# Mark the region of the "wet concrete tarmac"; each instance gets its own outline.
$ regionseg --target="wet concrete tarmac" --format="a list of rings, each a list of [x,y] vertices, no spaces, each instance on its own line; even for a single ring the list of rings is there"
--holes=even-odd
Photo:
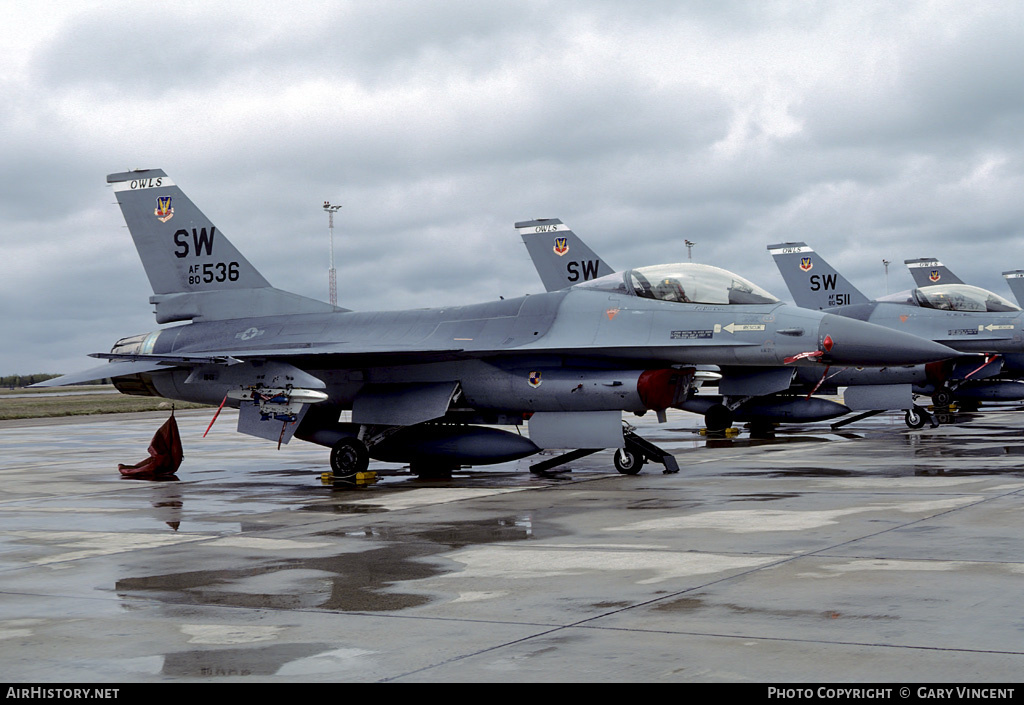
[[[683,471],[671,476],[649,463],[638,476],[619,476],[607,451],[573,462],[567,471],[538,477],[527,470],[538,458],[463,471],[446,480],[419,479],[397,464],[373,463],[382,480],[372,487],[340,490],[320,484],[327,451],[297,441],[282,448],[235,433],[226,413],[204,440],[211,412],[177,412],[186,456],[176,481],[122,480],[116,464],[140,461],[165,413],[0,425],[0,677],[9,682],[497,681],[912,682],[1013,682],[1024,672],[1024,616],[1018,590],[1024,576],[1024,413],[1006,408],[958,417],[956,423],[911,432],[897,415],[874,417],[832,434],[826,424],[793,427],[769,439],[705,439],[697,434],[698,417],[678,412],[662,427],[646,416],[637,423],[640,434],[674,453]]]

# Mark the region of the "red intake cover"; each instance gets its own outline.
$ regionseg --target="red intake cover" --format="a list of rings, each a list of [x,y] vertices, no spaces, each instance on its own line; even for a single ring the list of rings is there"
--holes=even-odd
[[[686,368],[682,369],[670,369],[648,370],[641,373],[637,383],[637,390],[641,400],[646,408],[654,410],[663,410],[681,403],[685,400],[695,372],[695,368]]]

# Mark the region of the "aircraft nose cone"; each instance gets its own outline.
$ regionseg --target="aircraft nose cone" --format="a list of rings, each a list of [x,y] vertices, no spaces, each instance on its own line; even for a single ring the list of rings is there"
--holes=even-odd
[[[926,363],[947,359],[959,355],[956,351],[946,346],[911,334],[832,314],[826,314],[819,325],[818,334],[819,348],[825,353],[821,361],[833,364],[849,364],[873,366],[904,365]]]

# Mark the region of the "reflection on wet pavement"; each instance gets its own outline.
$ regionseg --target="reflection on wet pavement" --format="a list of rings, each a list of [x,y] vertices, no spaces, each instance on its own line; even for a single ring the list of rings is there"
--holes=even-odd
[[[178,414],[186,454],[176,482],[124,481],[115,464],[140,450],[163,420],[159,415],[108,422],[0,428],[0,594],[0,672],[15,680],[101,680],[532,680],[813,679],[827,663],[833,677],[847,680],[896,678],[912,662],[916,678],[1012,679],[1024,657],[1012,615],[1024,558],[1019,536],[1024,497],[1024,438],[1014,412],[956,414],[940,427],[909,431],[898,414],[873,417],[835,433],[825,424],[782,427],[760,438],[701,436],[697,417],[679,413],[664,427],[645,417],[636,422],[639,434],[676,455],[682,472],[668,476],[651,463],[637,476],[618,475],[606,450],[542,476],[528,471],[535,459],[458,470],[448,479],[420,479],[398,464],[373,463],[382,480],[374,486],[341,489],[318,482],[327,462],[325,450],[296,442],[280,451],[228,430],[201,439],[209,414]],[[917,653],[939,642],[943,652]]]

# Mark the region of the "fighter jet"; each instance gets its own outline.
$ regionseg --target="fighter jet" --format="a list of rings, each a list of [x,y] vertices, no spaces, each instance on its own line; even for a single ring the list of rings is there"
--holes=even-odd
[[[847,394],[855,411],[877,412],[884,403],[895,404],[897,390],[900,405],[891,407],[904,410],[906,424],[914,429],[934,420],[925,410],[913,403],[913,392],[933,391],[934,385],[943,383],[950,375],[938,367],[888,365],[882,368],[865,366],[822,370],[805,367],[793,370],[790,386],[784,388],[782,375],[771,379],[762,371],[751,380],[749,371],[730,367],[697,366],[694,378],[694,391],[677,408],[704,416],[708,431],[721,431],[734,422],[750,423],[752,432],[761,432],[777,423],[809,422],[833,419],[850,413],[852,408],[815,395],[836,393],[839,387],[858,387]],[[600,268],[612,269],[572,230],[559,219],[538,219],[515,223],[516,227],[547,290],[551,291],[578,284],[580,272],[594,272]],[[984,383],[974,380],[960,387],[959,402],[971,398],[1007,398],[1014,393],[1023,393],[1024,385]],[[998,373],[1000,365],[990,364],[981,372],[976,358],[971,357],[956,366],[954,374],[971,374],[977,378]],[[557,258],[570,253],[589,266],[559,266]],[[720,394],[696,394],[702,383],[723,379],[718,382]],[[859,420],[869,413],[836,423],[835,427]]]
[[[108,178],[151,284],[157,322],[181,324],[118,340],[110,353],[93,354],[107,364],[45,383],[50,387],[109,377],[121,392],[238,407],[238,431],[283,444],[294,437],[331,448],[330,459],[336,477],[365,471],[370,459],[408,463],[414,472],[507,461],[548,449],[616,449],[615,464],[622,473],[635,473],[646,459],[661,460],[669,471],[678,471],[674,458],[623,428],[622,412],[663,414],[686,397],[696,364],[729,365],[772,378],[787,366],[906,364],[945,359],[954,353],[943,345],[854,320],[786,305],[742,278],[717,268],[689,274],[672,268],[647,268],[599,278],[562,291],[462,306],[374,312],[354,312],[274,288],[163,170],[156,169],[110,174]],[[522,426],[526,417],[529,438],[492,425]],[[378,280],[387,287],[387,265],[383,262]]]
[[[917,286],[927,286],[939,281],[958,284],[964,283],[939,261],[934,259],[923,258],[919,260],[905,260]],[[1001,272],[1018,304],[1024,303],[1024,270],[1019,269]]]
[[[955,284],[963,284],[965,283],[940,261],[934,258],[922,258],[913,260],[904,260],[918,288],[934,285],[938,283]],[[1018,304],[1024,303],[1024,270],[1012,270],[1001,273]]]
[[[848,414],[851,410],[842,404],[806,394],[807,390],[783,385],[788,377],[791,381],[796,370],[789,368],[770,376],[760,369],[753,378],[749,369],[703,365],[695,367],[691,393],[676,407],[703,416],[708,431],[722,431],[736,422],[749,422],[753,431],[760,432],[782,422],[811,422],[831,419]],[[515,226],[547,291],[556,291],[615,271],[571,229],[558,218],[516,222]],[[703,384],[715,384],[729,394],[697,394]],[[820,375],[820,369],[802,368],[808,376]],[[693,269],[693,264],[677,265],[684,269]]]
[[[1020,382],[1024,374],[1024,354],[1007,353],[1001,356],[1001,369],[996,380],[996,374],[984,381],[953,381],[950,391],[952,396],[944,390],[939,391],[938,400],[948,402],[954,400],[961,404],[976,405],[982,401],[1019,401],[1024,399],[1024,383]],[[961,285],[965,283],[940,261],[934,258],[921,258],[905,261],[917,287],[930,287],[940,283]],[[1024,285],[1024,271],[1018,270],[1002,273],[1019,304],[1022,299],[1021,290]],[[997,296],[987,290],[982,290],[986,299]]]
[[[902,372],[890,370],[893,387],[888,391],[880,386],[853,390],[869,395],[874,408],[903,408],[909,393],[931,393],[936,406],[947,406],[953,400],[953,387],[967,395],[972,388],[976,394],[1021,394],[1020,383],[993,385],[979,382],[996,376],[1002,369],[1003,357],[995,354],[1018,353],[1024,350],[1021,334],[1024,312],[1005,299],[991,292],[963,284],[941,284],[923,287],[870,300],[803,242],[773,244],[768,247],[797,305],[878,324],[899,332],[909,332],[941,343],[964,353],[982,354],[981,359],[969,354],[941,366],[935,365],[923,369],[909,368]],[[871,408],[856,401],[853,406],[848,394],[845,401],[852,408]]]

